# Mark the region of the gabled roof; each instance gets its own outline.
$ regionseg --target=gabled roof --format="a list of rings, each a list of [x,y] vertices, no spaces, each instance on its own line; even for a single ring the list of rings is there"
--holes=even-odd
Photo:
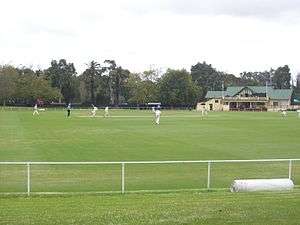
[[[228,87],[226,91],[223,91],[224,98],[225,97],[233,97],[243,90],[244,88],[248,88],[254,92],[252,93],[261,94],[266,94],[266,87],[264,86],[230,86],[232,87]],[[267,90],[267,94],[270,99],[281,100],[286,100],[290,99],[293,91],[292,89],[274,89],[274,87],[268,85]],[[208,91],[205,97],[209,99],[212,98],[221,98],[222,96],[222,91]]]
[[[221,98],[222,96],[222,91],[208,91],[205,97],[206,98]]]
[[[231,97],[235,95],[240,92],[243,88],[244,88],[246,87],[232,86],[230,87],[228,87],[226,93],[226,95],[224,93],[224,96],[227,96]]]
[[[292,94],[293,90],[291,89],[273,89],[269,94],[268,92],[268,97],[270,97],[270,99],[279,100],[291,99]]]

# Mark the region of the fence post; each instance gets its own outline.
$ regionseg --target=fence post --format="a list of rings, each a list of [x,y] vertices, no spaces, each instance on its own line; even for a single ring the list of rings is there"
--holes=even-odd
[[[125,163],[120,164],[122,165],[121,178],[121,193],[124,194],[125,192]]]
[[[207,173],[207,190],[211,189],[210,188],[210,184],[211,174],[210,176],[211,170],[211,163],[209,160],[208,164]]]
[[[27,163],[27,196],[30,196],[30,193],[31,189],[30,191],[31,187],[30,174],[30,163]]]
[[[292,160],[290,160],[289,163],[289,174],[288,175],[290,180],[292,176]]]

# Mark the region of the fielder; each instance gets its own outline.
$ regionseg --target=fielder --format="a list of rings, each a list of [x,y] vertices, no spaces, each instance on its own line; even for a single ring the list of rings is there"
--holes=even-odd
[[[109,116],[109,109],[107,105],[104,110],[105,114],[104,112],[104,116],[105,118]]]
[[[287,116],[287,114],[286,110],[282,110],[281,114],[283,118]]]
[[[159,109],[157,109],[153,112],[155,112],[155,122],[158,126],[160,122],[160,118],[161,112]]]
[[[95,117],[96,116],[96,112],[98,109],[96,106],[92,105],[93,108],[92,109],[91,114],[92,112],[92,117]]]
[[[37,104],[35,104],[33,114],[34,116],[35,114],[39,115],[38,108]]]
[[[209,110],[205,109],[204,110],[205,115],[208,115],[208,111]]]
[[[207,115],[208,115],[208,113],[206,109],[204,108],[202,108],[201,111],[201,116],[203,117]]]
[[[71,109],[71,103],[69,103],[67,107],[67,117],[70,117]]]

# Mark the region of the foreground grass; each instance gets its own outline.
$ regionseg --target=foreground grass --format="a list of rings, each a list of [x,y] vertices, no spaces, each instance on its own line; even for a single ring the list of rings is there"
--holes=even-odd
[[[265,193],[235,194],[224,192],[215,192],[203,193],[191,192],[160,194],[138,194],[98,196],[71,196],[65,197],[53,196],[33,197],[29,198],[23,197],[4,197],[0,198],[0,224],[14,224],[18,225],[27,224],[47,225],[58,224],[125,224],[132,225],[155,224],[173,225],[180,224],[188,224],[193,225],[208,224],[212,225],[219,224],[280,225],[298,225],[300,220],[300,192],[296,190],[294,192],[280,193]]]

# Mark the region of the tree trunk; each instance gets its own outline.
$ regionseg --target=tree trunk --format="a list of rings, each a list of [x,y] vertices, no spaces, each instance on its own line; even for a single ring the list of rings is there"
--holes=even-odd
[[[61,94],[59,98],[59,103],[63,102],[62,101],[62,96],[61,98],[62,92],[62,85],[60,83],[60,90]]]
[[[109,85],[110,97],[110,102],[113,106],[114,104],[114,95],[112,86],[111,81],[109,81]]]
[[[115,94],[115,99],[116,101],[115,102],[116,106],[119,106],[119,102],[120,88],[120,83],[119,76],[117,76],[116,81],[116,85],[115,89],[116,87]]]
[[[91,100],[92,104],[95,104],[95,99],[94,86],[94,82],[92,79],[91,84]]]

